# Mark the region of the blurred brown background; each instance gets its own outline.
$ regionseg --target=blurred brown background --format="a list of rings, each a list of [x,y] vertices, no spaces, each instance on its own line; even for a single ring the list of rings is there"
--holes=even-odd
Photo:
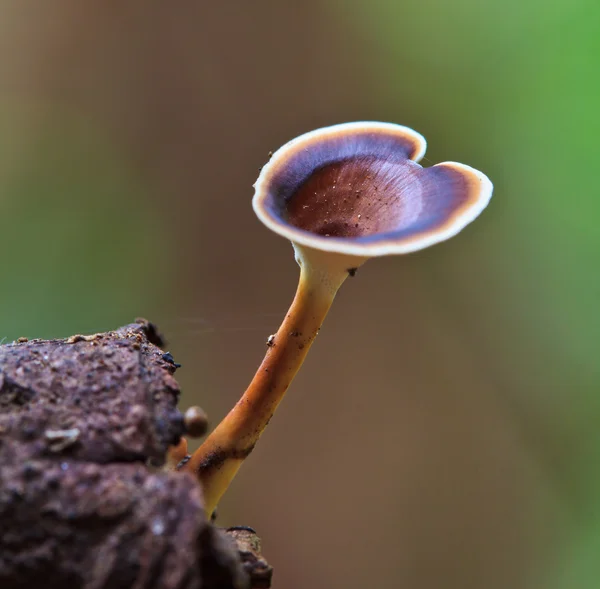
[[[540,2],[461,3],[317,0],[298,2],[57,2],[3,2],[0,6],[0,239],[3,275],[0,316],[0,338],[63,336],[114,328],[143,314],[160,325],[182,370],[177,374],[185,392],[183,405],[201,403],[215,424],[243,392],[292,297],[298,273],[290,244],[266,231],[251,211],[252,185],[269,150],[312,128],[350,120],[387,120],[411,126],[426,136],[430,145],[424,165],[455,159],[485,171],[495,183],[495,196],[483,217],[454,240],[416,255],[371,261],[343,289],[302,371],[264,437],[219,507],[221,525],[250,524],[262,535],[264,553],[275,567],[275,586],[289,589],[391,587],[486,589],[596,586],[598,435],[598,282],[597,189],[590,172],[597,121],[598,82],[592,76],[595,51],[590,2],[560,3],[550,8]]]

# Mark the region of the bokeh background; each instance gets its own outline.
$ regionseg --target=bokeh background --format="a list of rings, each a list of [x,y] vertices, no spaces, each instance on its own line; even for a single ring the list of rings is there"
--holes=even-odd
[[[301,132],[332,123],[364,119],[394,121],[416,128],[430,141],[425,165],[449,159],[467,163],[486,172],[495,183],[495,196],[484,215],[457,238],[416,255],[371,261],[344,287],[302,371],[264,437],[220,506],[220,523],[253,525],[262,536],[264,552],[275,567],[275,588],[596,588],[600,582],[600,271],[600,204],[598,184],[600,5],[594,0],[421,1],[359,0],[133,2],[60,0],[42,4],[25,1],[0,3],[0,341],[108,330],[144,315],[160,325],[181,368],[184,405],[200,403],[216,424],[244,390],[293,294],[298,273],[289,244],[268,232],[255,218],[250,205],[252,185],[268,152]]]

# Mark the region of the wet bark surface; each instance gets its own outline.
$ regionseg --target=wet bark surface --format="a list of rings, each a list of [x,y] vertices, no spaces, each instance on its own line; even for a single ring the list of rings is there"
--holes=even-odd
[[[177,408],[179,387],[173,375],[178,365],[159,346],[164,345],[155,327],[144,320],[113,332],[45,341],[40,340],[20,341],[0,346],[0,586],[6,589],[37,586],[83,588],[217,588],[270,587],[271,569],[260,556],[258,541],[254,534],[221,531],[205,520],[200,486],[191,476],[162,469],[168,445],[177,443],[184,432],[183,416]]]

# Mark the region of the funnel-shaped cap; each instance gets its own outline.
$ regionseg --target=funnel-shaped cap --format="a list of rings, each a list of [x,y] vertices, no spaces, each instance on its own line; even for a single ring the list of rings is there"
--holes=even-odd
[[[425,168],[417,163],[425,153],[426,143],[422,136],[409,128],[388,123],[360,122],[337,125],[310,132],[291,141],[279,149],[264,167],[255,185],[254,209],[259,218],[272,230],[299,245],[314,249],[367,258],[377,256],[412,252],[449,238],[477,217],[488,203],[492,193],[492,184],[484,174],[463,164],[448,162]]]

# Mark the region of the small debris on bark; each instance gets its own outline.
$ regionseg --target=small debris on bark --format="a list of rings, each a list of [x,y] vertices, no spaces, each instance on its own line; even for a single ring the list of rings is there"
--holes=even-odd
[[[272,567],[265,561],[261,554],[261,545],[260,540],[256,533],[252,528],[245,526],[235,526],[227,529],[227,533],[236,541],[237,546],[245,572],[251,577],[253,589],[267,589],[271,587],[271,583],[273,571]]]

